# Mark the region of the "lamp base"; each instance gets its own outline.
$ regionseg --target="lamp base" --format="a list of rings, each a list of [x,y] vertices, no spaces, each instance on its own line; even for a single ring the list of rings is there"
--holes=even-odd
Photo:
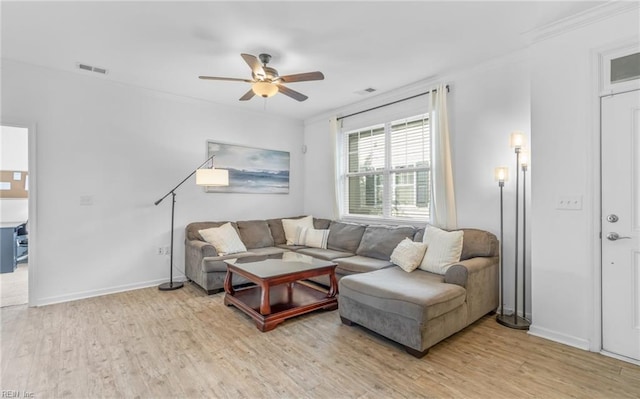
[[[507,327],[515,329],[524,330],[529,330],[530,325],[531,323],[527,320],[514,314],[508,315],[502,315],[498,314],[496,317],[496,321],[500,324]]]
[[[183,282],[168,282],[162,284],[158,286],[158,289],[162,291],[169,291],[179,289],[183,287],[184,286]]]

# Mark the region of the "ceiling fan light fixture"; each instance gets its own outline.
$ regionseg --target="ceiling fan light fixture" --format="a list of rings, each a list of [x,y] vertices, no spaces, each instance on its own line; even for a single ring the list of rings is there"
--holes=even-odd
[[[278,88],[276,84],[269,82],[259,81],[252,84],[252,89],[255,94],[265,98],[272,97],[278,92]]]

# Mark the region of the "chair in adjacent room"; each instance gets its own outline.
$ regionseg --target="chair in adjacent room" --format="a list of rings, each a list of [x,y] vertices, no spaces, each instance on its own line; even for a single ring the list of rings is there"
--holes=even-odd
[[[16,227],[16,263],[22,263],[28,261],[28,232],[27,227],[28,221]]]

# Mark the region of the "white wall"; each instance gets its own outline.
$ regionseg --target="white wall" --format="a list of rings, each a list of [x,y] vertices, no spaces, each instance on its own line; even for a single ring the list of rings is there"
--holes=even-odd
[[[503,243],[504,259],[504,303],[505,311],[511,312],[514,306],[515,270],[515,230],[516,158],[514,150],[509,147],[510,132],[521,129],[530,139],[530,95],[528,61],[525,54],[518,53],[452,76],[453,84],[450,112],[455,188],[459,226],[488,230],[500,238],[499,188],[494,179],[494,167],[508,166],[510,175],[503,190],[504,212],[504,236]],[[531,269],[530,250],[530,223],[527,227],[526,290],[526,314],[530,317],[531,305],[530,273]],[[522,276],[523,224],[520,218],[519,245],[518,311],[522,312],[523,289]],[[527,192],[528,221],[531,215],[530,208],[531,178],[527,173]],[[520,172],[519,209],[522,213],[523,185],[523,176]]]
[[[537,43],[532,48],[532,121],[533,190],[532,207],[533,315],[532,333],[586,349],[600,350],[598,235],[599,231],[598,216],[599,202],[598,162],[599,110],[596,90],[597,70],[592,63],[596,49],[632,38],[638,39],[640,29],[638,9],[616,15]],[[558,197],[563,195],[579,195],[583,197],[583,208],[578,211],[563,211],[555,209]]]
[[[452,86],[448,96],[450,128],[458,219],[459,226],[485,229],[499,236],[499,188],[493,177],[494,166],[509,165],[511,177],[504,190],[505,213],[504,247],[505,255],[505,309],[513,309],[513,278],[515,215],[515,154],[509,147],[509,135],[512,130],[522,130],[529,134],[530,128],[529,76],[528,65],[525,54],[520,53],[508,56],[484,65],[445,76],[440,80]],[[305,184],[305,213],[326,217],[333,217],[333,163],[329,133],[329,114],[311,118],[305,122],[305,143],[308,148],[305,158],[306,165]],[[334,111],[334,115],[342,115],[410,96],[433,86],[433,81],[418,83],[371,99],[367,101]],[[530,291],[527,287],[527,314],[530,309]]]
[[[9,126],[0,126],[0,170],[17,171],[28,171],[28,129]],[[25,222],[28,218],[28,199],[8,198],[2,198],[0,201],[0,222]]]
[[[175,226],[175,264],[178,271],[184,268],[184,227],[188,222],[210,220],[242,220],[302,214],[304,165],[302,157],[303,127],[300,122],[242,110],[117,84],[101,78],[45,69],[3,60],[2,67],[2,118],[37,124],[37,208],[36,285],[31,304],[43,304],[156,284],[168,280],[170,258],[156,254],[157,246],[169,246],[171,205],[170,197],[158,206],[152,204],[206,159],[206,139],[291,152],[291,187],[289,195],[207,194],[191,180],[177,190]],[[82,196],[91,197],[93,205],[80,205]]]

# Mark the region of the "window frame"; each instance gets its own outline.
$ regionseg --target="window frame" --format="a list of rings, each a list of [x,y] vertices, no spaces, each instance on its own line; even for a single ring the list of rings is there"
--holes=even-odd
[[[338,168],[340,189],[340,216],[342,220],[357,222],[391,224],[399,223],[421,225],[431,220],[432,209],[432,200],[431,196],[432,190],[431,117],[428,112],[401,118],[394,118],[394,120],[357,127],[351,128],[347,131],[342,131],[340,136],[339,145],[342,154]],[[428,131],[426,139],[429,143],[428,153],[425,158],[425,166],[399,167],[392,167],[392,126],[405,122],[409,123],[418,120],[427,120]],[[378,170],[349,172],[350,165],[349,135],[368,130],[373,131],[379,127],[383,127],[384,141],[384,167]],[[349,179],[355,177],[377,176],[382,175],[382,206],[380,215],[350,213],[350,204]],[[420,179],[418,175],[421,171],[426,173],[426,191],[423,196],[426,202],[426,216],[422,217],[416,216],[401,217],[393,215],[394,199],[393,189],[396,185],[391,179],[396,179],[400,173],[413,173],[414,201],[416,207],[419,203],[420,193],[418,192]]]

